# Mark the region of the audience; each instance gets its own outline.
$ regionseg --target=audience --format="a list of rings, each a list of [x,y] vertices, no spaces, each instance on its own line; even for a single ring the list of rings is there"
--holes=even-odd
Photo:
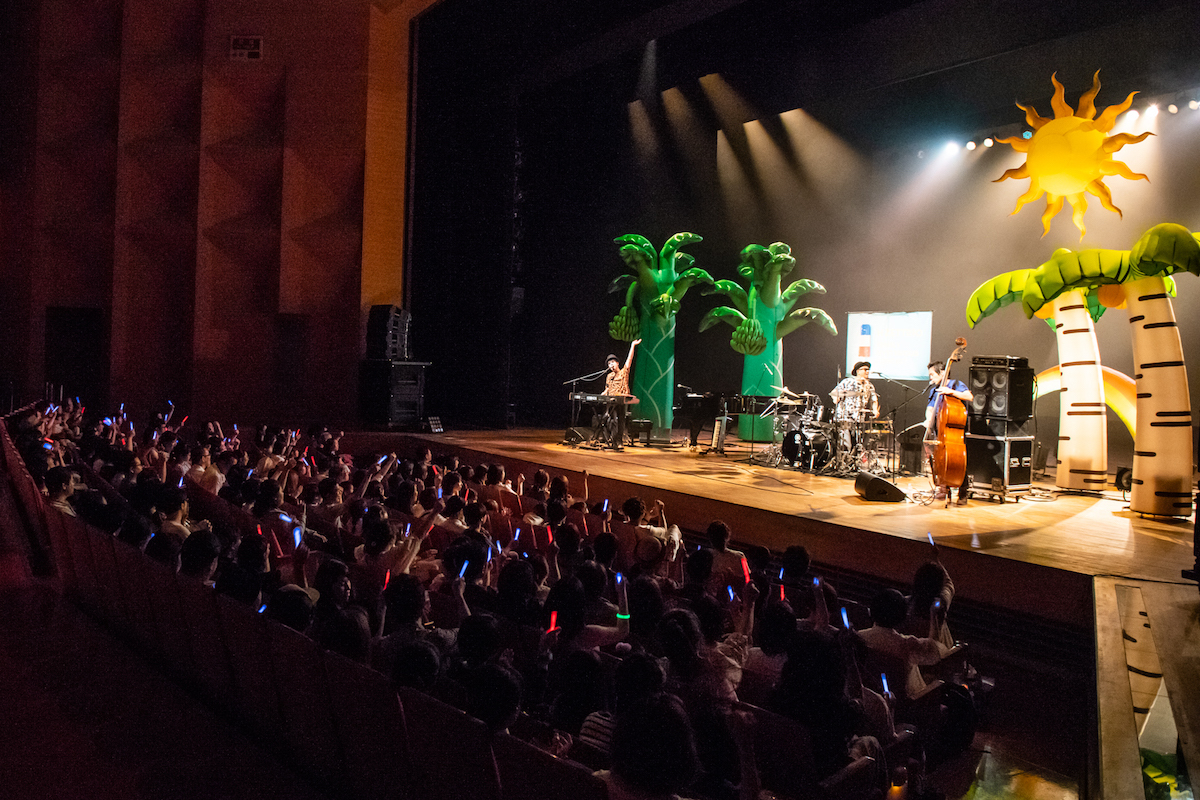
[[[137,435],[125,414],[104,418],[52,411],[45,405],[9,419],[14,438],[53,509],[72,516],[80,511],[80,473],[116,490],[112,529],[122,542],[335,651],[388,675],[394,686],[415,688],[457,705],[499,734],[529,716],[574,740],[573,754],[600,769],[613,798],[661,798],[680,793],[721,799],[757,791],[757,774],[743,699],[767,705],[809,728],[818,772],[827,777],[864,753],[885,763],[881,747],[897,740],[890,701],[862,685],[860,667],[869,647],[907,662],[907,693],[925,686],[918,666],[937,662],[954,642],[944,621],[955,586],[936,559],[916,570],[911,597],[885,590],[870,605],[875,625],[856,634],[829,617],[837,592],[811,574],[808,550],[793,544],[774,565],[763,547],[730,548],[731,528],[719,519],[707,526],[705,546],[690,545],[684,562],[682,530],[668,522],[664,503],[631,496],[620,506],[623,528],[598,498],[589,512],[588,474],[584,471],[578,498],[565,475],[507,473],[503,464],[465,465],[423,449],[412,460],[375,452],[359,458],[338,452],[340,439],[318,425],[306,433],[262,427],[225,437],[218,424],[181,429],[160,413]],[[220,527],[189,519],[195,501],[199,516],[222,520]]]

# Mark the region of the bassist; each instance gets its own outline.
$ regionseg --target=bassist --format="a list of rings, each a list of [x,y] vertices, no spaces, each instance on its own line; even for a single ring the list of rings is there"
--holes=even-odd
[[[928,403],[926,411],[926,431],[925,442],[928,461],[934,444],[939,438],[937,427],[937,409],[939,398],[955,398],[969,406],[974,399],[966,384],[958,380],[947,378],[943,383],[944,362],[937,360],[927,365],[930,384],[928,388]],[[958,488],[957,504],[962,506],[967,504],[969,492],[970,476],[965,475],[961,484]],[[952,487],[944,485],[937,485],[935,500],[946,500]]]

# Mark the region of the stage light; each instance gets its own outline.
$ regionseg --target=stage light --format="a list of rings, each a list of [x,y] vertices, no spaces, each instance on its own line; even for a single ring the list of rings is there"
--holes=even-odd
[[[1139,111],[1135,109],[1130,109],[1125,115],[1125,120],[1124,120],[1126,124],[1131,124],[1139,119],[1140,115]]]
[[[1154,118],[1158,115],[1159,111],[1157,104],[1152,104],[1148,106],[1145,112],[1146,119],[1149,120]]]
[[[950,155],[957,153],[960,147],[956,142],[949,142],[945,145],[944,150],[945,154]]]
[[[969,141],[966,145],[966,149],[970,151],[976,150],[977,144],[973,141]]]
[[[994,145],[994,140],[990,137],[983,139],[983,145],[989,148]]]
[[[1033,132],[1029,130],[1025,130],[1022,134],[1022,138],[1027,140],[1032,138]]]
[[[1196,100],[1192,100],[1188,102],[1188,107],[1192,110],[1197,110],[1200,106],[1200,101]]]
[[[1179,110],[1177,105],[1173,103],[1170,103],[1167,108],[1168,112],[1172,114],[1176,114]]]

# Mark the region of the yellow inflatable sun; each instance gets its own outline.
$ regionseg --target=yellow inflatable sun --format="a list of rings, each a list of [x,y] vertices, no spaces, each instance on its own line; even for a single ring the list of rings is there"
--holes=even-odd
[[[1100,89],[1098,70],[1091,89],[1081,96],[1077,112],[1064,100],[1064,86],[1052,75],[1055,91],[1052,102],[1055,115],[1053,119],[1042,118],[1032,106],[1016,105],[1026,113],[1026,120],[1034,130],[1032,138],[1013,137],[997,140],[1028,154],[1024,165],[1006,171],[995,183],[1010,178],[1031,178],[1030,188],[1019,198],[1012,214],[1016,214],[1025,204],[1046,193],[1048,206],[1042,215],[1043,237],[1049,230],[1052,218],[1061,210],[1065,198],[1072,205],[1072,220],[1083,236],[1087,232],[1083,220],[1087,205],[1086,192],[1098,197],[1104,207],[1121,215],[1121,210],[1112,203],[1110,191],[1102,181],[1105,176],[1117,175],[1131,180],[1148,179],[1147,175],[1132,172],[1125,163],[1113,159],[1111,155],[1126,145],[1142,141],[1152,133],[1106,135],[1113,127],[1118,116],[1129,108],[1136,92],[1131,93],[1122,104],[1107,107],[1097,118],[1094,100]]]

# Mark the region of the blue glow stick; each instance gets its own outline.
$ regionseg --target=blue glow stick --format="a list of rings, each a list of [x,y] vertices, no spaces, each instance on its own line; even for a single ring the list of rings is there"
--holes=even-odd
[[[515,528],[513,540],[514,543],[519,541],[520,534],[521,530],[519,526]]]
[[[623,574],[618,571],[615,575],[615,583],[619,585],[623,582]]]
[[[381,457],[380,458],[377,463],[377,466],[381,466],[387,459],[388,457],[389,456],[385,455]]]
[[[819,576],[814,576],[812,579],[812,585],[815,587],[820,585],[820,580]]]
[[[931,531],[927,533],[928,540],[931,546],[935,547],[937,546],[933,537]]]
[[[464,561],[459,574],[458,578],[464,578],[466,572],[469,565],[469,561]]]
[[[852,630],[852,627],[849,621],[848,616],[847,610],[844,606],[841,609],[841,615],[845,630]]]
[[[784,567],[781,567],[779,571],[779,580],[782,581],[784,576]]]
[[[267,607],[267,606],[266,602],[259,607],[258,612],[259,614],[264,613]]]
[[[293,535],[296,549],[300,547],[302,539],[302,529],[299,525],[293,528]]]
[[[881,677],[883,690],[885,695],[890,694],[890,690],[886,673],[881,673]]]
[[[605,498],[603,502],[602,513],[607,512],[609,507],[609,499]]]
[[[439,486],[437,490],[437,497],[439,500],[443,499],[443,492],[442,487]]]
[[[181,476],[178,483],[178,488],[183,488],[184,484],[184,476],[181,475]]]
[[[124,410],[125,403],[122,402],[119,407],[119,412],[123,414]]]
[[[727,588],[730,602],[733,602],[735,598],[735,594],[734,590],[732,586],[728,586]]]

